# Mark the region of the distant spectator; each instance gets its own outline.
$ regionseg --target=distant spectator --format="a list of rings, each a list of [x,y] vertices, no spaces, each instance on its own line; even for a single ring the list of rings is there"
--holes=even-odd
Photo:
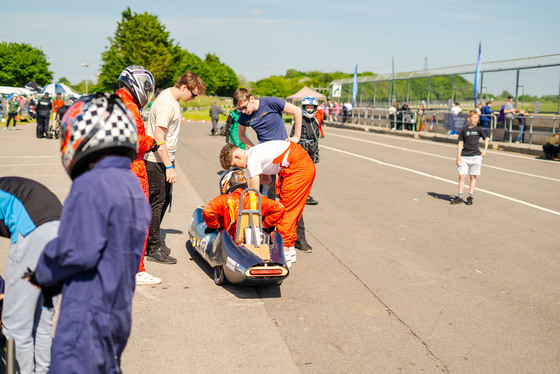
[[[517,117],[518,122],[519,126],[517,138],[516,139],[516,143],[524,143],[525,120],[525,116],[527,112],[523,110],[519,110]]]
[[[463,111],[458,102],[456,102],[454,106],[450,109],[450,111],[453,115],[457,115]]]
[[[322,104],[324,105],[319,105],[315,117],[316,118],[318,122],[318,126],[320,133],[320,137],[323,138],[324,138],[324,134],[322,126],[323,121],[325,117],[326,109],[326,104]]]
[[[480,116],[482,113],[482,103],[478,103],[475,109],[478,113]]]
[[[221,109],[217,102],[218,101],[214,101],[212,106],[209,111],[209,114],[211,118],[212,124],[211,135],[215,136],[219,135],[219,129],[218,124],[220,115],[226,116],[225,112]]]
[[[487,101],[485,106],[481,108],[481,115],[480,122],[484,132],[486,136],[487,134],[488,129],[491,121],[491,117],[494,113],[495,114],[499,112],[494,112],[491,107],[492,101],[490,100],[488,101]]]
[[[60,122],[70,106],[74,103],[76,99],[74,97],[70,97],[72,98],[69,98],[69,104],[66,104],[59,108],[56,114],[56,119]]]
[[[421,104],[420,104],[418,109],[417,116],[416,131],[422,131],[424,128],[426,118],[425,115],[424,106]]]
[[[450,110],[450,112],[453,116],[453,128],[454,129],[450,130],[449,135],[456,135],[457,133],[456,129],[460,126],[456,125],[458,124],[458,115],[463,111],[460,107],[458,102],[455,102],[455,106],[453,106]]]
[[[352,109],[352,104],[348,101],[346,101],[343,105],[342,112],[343,110],[343,118],[342,122],[344,123],[348,122],[348,120],[351,115]]]
[[[19,99],[17,95],[14,95],[10,100],[8,103],[8,114],[6,128],[7,130],[9,127],[10,122],[13,120],[13,128],[15,131],[15,127],[17,122],[17,117],[20,113],[21,109],[21,107]]]
[[[557,132],[550,136],[547,141],[543,146],[544,158],[551,160],[559,156],[560,150],[560,132]]]
[[[340,113],[340,106],[338,101],[337,100],[334,104],[334,121],[338,121],[338,117]]]
[[[511,131],[511,130],[515,116],[516,109],[514,108],[512,100],[513,100],[513,96],[509,95],[508,100],[504,107],[504,112],[505,120],[504,124],[507,131]]]
[[[397,109],[396,108],[392,103],[388,110],[388,118],[391,125],[391,129],[394,130],[396,129],[395,118],[396,113]]]
[[[53,118],[54,119],[56,118],[56,114],[59,109],[64,105],[64,101],[61,97],[61,94],[59,93],[56,94],[56,99],[54,100],[52,104]]]
[[[40,99],[36,108],[37,115],[37,119],[36,138],[42,138],[47,137],[47,133],[49,126],[50,113],[52,108],[52,104],[49,98],[49,94],[47,91],[41,99]]]

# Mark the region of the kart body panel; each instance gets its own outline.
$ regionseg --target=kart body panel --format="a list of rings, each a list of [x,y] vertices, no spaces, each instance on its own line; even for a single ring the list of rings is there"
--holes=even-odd
[[[192,247],[214,270],[220,269],[228,282],[235,285],[260,286],[279,285],[290,274],[284,256],[282,236],[276,231],[269,235],[265,233],[259,234],[265,237],[268,244],[261,244],[257,246],[235,243],[230,234],[225,230],[205,234],[207,226],[202,216],[202,208],[197,208],[193,213],[189,233]]]

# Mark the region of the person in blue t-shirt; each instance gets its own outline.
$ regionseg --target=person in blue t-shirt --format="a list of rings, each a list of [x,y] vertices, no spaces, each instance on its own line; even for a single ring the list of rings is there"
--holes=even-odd
[[[297,144],[300,140],[302,128],[302,112],[300,108],[292,104],[286,102],[276,97],[264,97],[256,100],[246,88],[238,88],[233,95],[233,104],[241,113],[238,120],[238,135],[239,139],[248,149],[254,146],[253,142],[247,137],[246,132],[247,127],[252,127],[256,133],[259,143],[262,143],[273,140],[288,140]],[[261,182],[262,185],[261,192],[269,198],[274,200],[276,197],[275,190],[276,176],[271,176],[261,175]],[[294,115],[294,135],[288,138],[286,127],[282,116],[283,112]]]
[[[233,103],[241,112],[239,119],[238,135],[240,140],[248,147],[254,146],[253,142],[246,136],[246,128],[251,126],[256,133],[259,143],[262,143],[273,140],[289,140],[295,143],[299,142],[301,134],[302,118],[302,114],[301,109],[294,105],[275,97],[264,97],[256,100],[246,88],[239,88],[234,92],[233,99]],[[294,121],[295,131],[293,137],[288,138],[286,128],[282,116],[283,112],[294,115]]]

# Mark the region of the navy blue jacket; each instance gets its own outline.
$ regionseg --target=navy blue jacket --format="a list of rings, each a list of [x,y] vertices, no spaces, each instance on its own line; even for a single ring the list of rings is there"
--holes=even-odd
[[[37,281],[40,286],[52,287],[63,283],[61,309],[52,350],[51,373],[118,373],[122,354],[131,331],[131,306],[135,285],[135,278],[151,218],[150,206],[142,190],[138,179],[130,170],[130,161],[127,157],[110,156],[99,161],[95,167],[76,178],[63,208],[58,237],[47,245],[35,269]]]

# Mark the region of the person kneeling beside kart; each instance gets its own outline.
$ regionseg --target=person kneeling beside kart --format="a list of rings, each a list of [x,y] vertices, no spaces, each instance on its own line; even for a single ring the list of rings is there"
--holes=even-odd
[[[224,172],[220,180],[220,189],[221,195],[210,201],[205,207],[202,212],[203,218],[207,225],[206,233],[217,231],[221,229],[226,229],[236,243],[237,241],[236,235],[237,219],[239,210],[241,193],[248,187],[247,180],[241,168],[234,167]],[[261,205],[263,224],[263,229],[269,233],[274,231],[276,225],[280,223],[284,215],[285,209],[283,205],[262,195]],[[251,199],[253,194],[249,193],[244,195],[243,208],[248,210],[251,206]]]

